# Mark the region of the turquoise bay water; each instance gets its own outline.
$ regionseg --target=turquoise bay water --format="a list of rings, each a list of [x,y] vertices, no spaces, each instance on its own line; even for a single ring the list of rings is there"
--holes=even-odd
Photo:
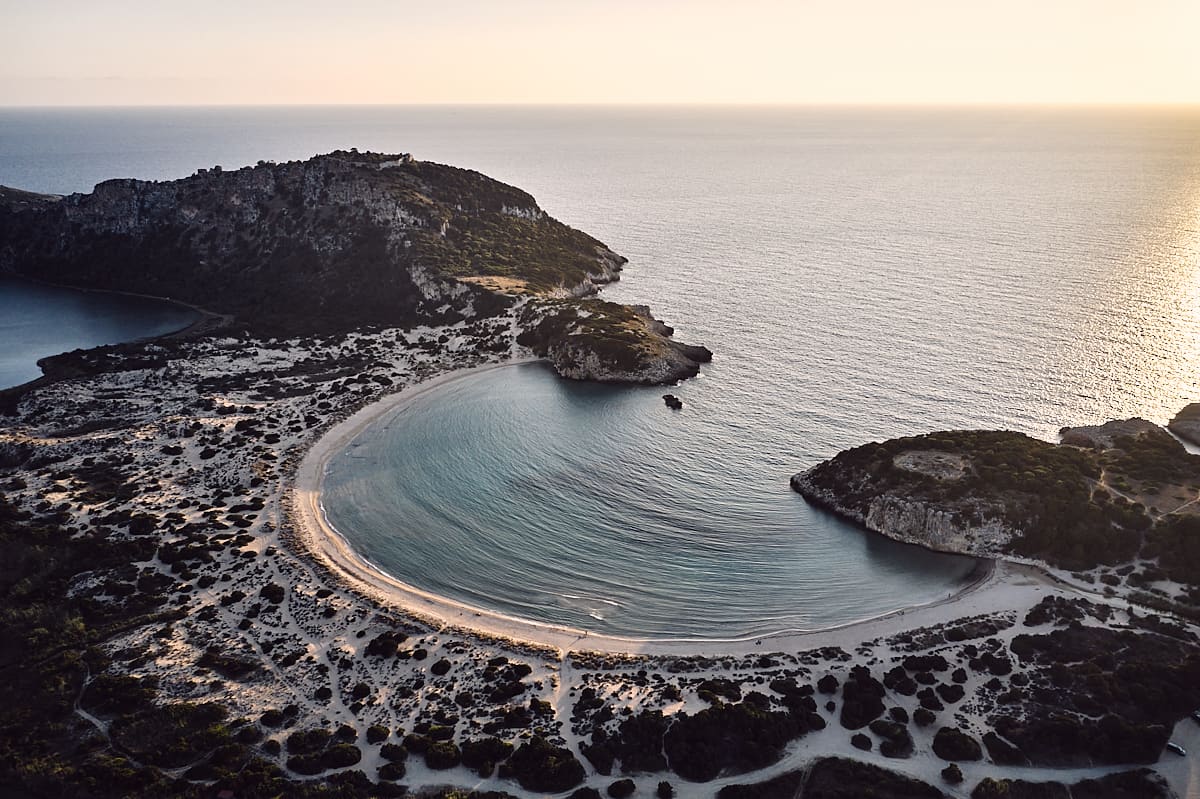
[[[32,283],[12,278],[0,277],[0,388],[15,386],[41,376],[37,359],[79,348],[87,348],[165,334],[185,327],[195,321],[196,313],[185,307],[152,299],[94,292],[86,292]]]
[[[385,417],[330,462],[323,497],[329,521],[375,563],[423,588],[510,615],[608,633],[637,636],[734,637],[833,625],[943,597],[970,574],[974,560],[940,555],[860,532],[827,514],[813,511],[788,488],[785,464],[736,452],[736,426],[713,438],[703,399],[677,413],[664,406],[660,389],[604,386],[563,381],[541,363],[485,371],[423,393],[399,412]]]
[[[1061,426],[1139,415],[1161,423],[1200,394],[1200,113],[1194,109],[447,108],[449,107],[0,111],[0,183],[51,193],[84,190],[106,177],[173,178],[202,167],[304,157],[338,147],[412,152],[416,157],[471,167],[530,191],[549,213],[603,240],[630,260],[623,281],[604,291],[611,300],[650,303],[683,340],[706,344],[717,354],[702,378],[673,389],[687,404],[677,415],[666,410],[657,391],[568,385],[532,366],[487,373],[429,395],[331,465],[328,515],[365,555],[405,581],[500,611],[620,634],[731,635],[786,626],[819,626],[943,595],[961,578],[965,563],[883,542],[812,509],[786,487],[789,474],[861,442],[952,427],[1017,429],[1050,440]]]

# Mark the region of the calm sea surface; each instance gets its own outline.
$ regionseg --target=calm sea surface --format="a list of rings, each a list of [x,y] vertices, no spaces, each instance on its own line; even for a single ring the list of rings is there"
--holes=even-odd
[[[186,307],[145,298],[72,290],[36,284],[12,278],[0,277],[0,388],[15,386],[41,376],[41,369],[35,364],[39,358],[79,348],[86,348],[164,334],[186,327],[198,316]]]
[[[1009,428],[1052,439],[1060,426],[1138,415],[1160,422],[1200,395],[1200,116],[1197,110],[383,108],[0,111],[0,183],[47,192],[80,191],[107,177],[175,178],[201,167],[300,158],[338,147],[398,151],[477,169],[530,191],[551,214],[602,239],[630,259],[623,282],[604,292],[612,300],[649,302],[685,341],[707,344],[717,355],[702,377],[674,389],[687,407],[669,413],[656,391],[568,385],[535,366],[502,369],[452,383],[377,426],[331,465],[326,502],[330,518],[366,556],[403,579],[498,611],[609,632],[639,635],[733,635],[840,622],[945,595],[964,575],[970,563],[888,543],[812,510],[786,486],[789,474],[862,441],[952,427]]]

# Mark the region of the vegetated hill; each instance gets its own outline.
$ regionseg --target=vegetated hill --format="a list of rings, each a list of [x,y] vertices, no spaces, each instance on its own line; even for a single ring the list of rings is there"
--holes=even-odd
[[[1200,587],[1200,520],[1196,501],[1200,491],[1200,456],[1191,455],[1163,429],[1143,420],[1128,420],[1091,428],[1063,429],[1063,444],[1056,445],[1009,431],[949,431],[867,444],[844,452],[792,478],[792,486],[809,499],[886,535],[941,550],[980,555],[1012,554],[1040,559],[1058,567],[1081,569],[1125,563],[1138,557],[1159,559],[1159,572],[1150,572],[1145,582],[1168,578]],[[1200,605],[1200,593],[1193,589],[1191,600]]]
[[[672,331],[643,310],[603,302],[576,309],[560,301],[592,294],[601,284],[617,279],[626,260],[595,239],[549,217],[529,194],[473,171],[415,160],[407,155],[363,154],[351,149],[282,164],[267,162],[233,171],[201,170],[186,179],[162,182],[123,179],[104,181],[91,193],[60,198],[0,187],[0,271],[77,287],[134,292],[170,298],[233,317],[236,326],[269,335],[293,335],[493,317],[518,303],[529,346],[568,378],[614,382],[671,383],[694,375],[712,353],[668,340]],[[496,340],[486,346],[503,351],[512,341]]]
[[[93,192],[59,198],[0,188],[0,270],[56,283],[164,296],[232,315],[253,328],[289,330],[348,329],[367,324],[394,324],[490,312],[512,303],[511,295],[485,289],[476,284],[557,296],[582,295],[615,278],[624,260],[595,239],[548,216],[528,193],[469,170],[415,160],[406,155],[359,153],[352,149],[281,164],[266,162],[234,171],[202,170],[185,179],[161,182],[121,179],[98,183]]]
[[[560,375],[572,379],[627,383],[658,384],[669,383],[696,376],[700,364],[711,361],[712,353],[705,347],[680,343],[671,339],[675,330],[652,317],[647,306],[629,306],[593,299],[576,301],[544,301],[525,309],[521,318],[523,330],[516,341],[548,359]]]
[[[0,186],[0,206],[16,209],[25,209],[38,207],[46,204],[55,202],[61,199],[61,195],[41,194],[8,187]]]

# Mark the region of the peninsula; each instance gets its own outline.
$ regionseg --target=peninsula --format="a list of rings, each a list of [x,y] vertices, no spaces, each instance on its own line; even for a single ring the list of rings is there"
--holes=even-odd
[[[626,260],[593,238],[548,216],[527,193],[469,170],[420,161],[409,156],[339,151],[302,161],[258,164],[229,172],[215,167],[175,181],[108,180],[89,193],[57,197],[0,187],[0,272],[76,287],[138,293],[169,298],[229,316],[233,330],[276,336],[345,332],[369,327],[467,323],[467,332],[496,349],[507,345],[495,338],[518,316],[526,343],[565,376],[576,379],[668,384],[696,374],[699,363],[712,359],[708,349],[673,342],[670,328],[652,319],[647,308],[625,308],[611,303],[578,300],[617,278]]]

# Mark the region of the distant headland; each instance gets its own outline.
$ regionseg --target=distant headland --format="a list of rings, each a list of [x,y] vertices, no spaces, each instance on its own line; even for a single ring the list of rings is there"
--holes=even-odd
[[[671,329],[651,318],[649,310],[584,299],[617,278],[626,260],[597,240],[548,216],[529,194],[473,171],[421,161],[406,154],[381,154],[344,150],[286,163],[266,162],[236,170],[205,169],[183,179],[161,182],[119,179],[99,183],[92,193],[59,197],[0,187],[0,271],[70,286],[162,296],[228,316],[236,328],[271,335],[327,333],[370,327],[468,322],[481,338],[490,319],[518,311],[522,342],[549,360],[564,377],[615,382],[670,383],[694,375],[711,352],[671,341]]]

